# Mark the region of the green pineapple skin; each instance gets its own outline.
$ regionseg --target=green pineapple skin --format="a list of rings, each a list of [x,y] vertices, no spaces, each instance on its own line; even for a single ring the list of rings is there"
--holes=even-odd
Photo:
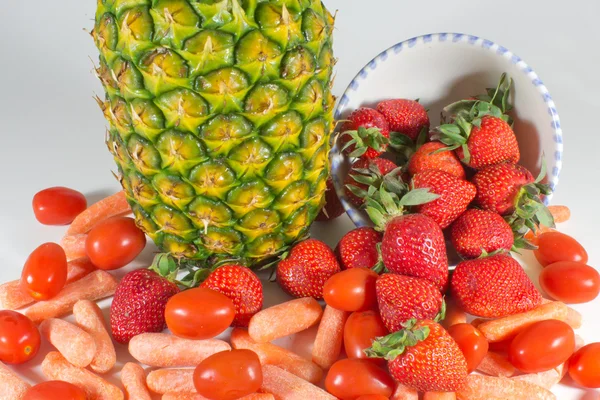
[[[118,174],[139,225],[162,250],[176,257],[199,261],[233,260],[253,266],[282,252],[286,247],[305,235],[323,205],[329,165],[328,160],[330,137],[334,127],[333,117],[334,99],[331,93],[331,79],[333,66],[332,35],[334,19],[319,0],[98,0],[95,26],[92,35],[100,53],[99,65],[96,71],[106,91],[105,99],[96,99],[109,123],[106,142],[118,166]]]

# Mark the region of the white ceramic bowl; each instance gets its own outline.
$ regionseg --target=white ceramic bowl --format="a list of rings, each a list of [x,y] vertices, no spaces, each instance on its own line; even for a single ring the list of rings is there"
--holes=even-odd
[[[439,33],[416,37],[397,44],[381,53],[365,66],[352,81],[339,101],[335,119],[344,119],[350,112],[362,106],[374,106],[381,100],[392,98],[418,99],[429,111],[432,127],[438,126],[441,109],[449,103],[483,92],[485,88],[496,86],[501,74],[507,72],[513,80],[514,128],[519,144],[521,155],[520,163],[537,175],[544,155],[548,171],[547,179],[552,189],[556,188],[562,163],[562,133],[558,114],[551,96],[541,80],[528,64],[504,47],[477,36],[455,33]],[[364,212],[355,208],[345,197],[343,183],[349,169],[348,161],[341,154],[337,143],[332,150],[332,174],[337,193],[347,213],[357,226],[369,226],[370,221]]]

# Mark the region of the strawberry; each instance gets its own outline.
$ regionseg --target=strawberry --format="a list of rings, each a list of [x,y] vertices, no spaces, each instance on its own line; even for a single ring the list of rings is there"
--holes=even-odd
[[[514,238],[511,226],[499,215],[493,212],[477,209],[470,209],[461,215],[451,226],[450,235],[452,243],[454,247],[460,256],[467,259],[480,257],[483,252],[489,253],[501,251],[510,251],[514,244]]]
[[[411,157],[408,164],[408,171],[411,177],[423,171],[434,170],[438,170],[446,172],[460,179],[465,179],[465,171],[455,153],[451,151],[439,151],[447,147],[444,143],[434,141],[426,143],[419,147]]]
[[[348,120],[341,128],[342,135],[341,137],[344,153],[351,157],[358,157],[370,159],[377,157],[386,151],[389,140],[390,134],[389,126],[384,116],[374,109],[363,107],[354,111],[349,115]]]
[[[486,258],[464,261],[458,264],[453,274],[451,282],[451,292],[459,307],[470,314],[487,318],[497,318],[528,311],[540,305],[542,300],[542,296],[517,261],[505,254],[498,254]]]
[[[333,184],[333,180],[329,177],[326,183],[325,200],[325,204],[322,209],[320,213],[316,216],[316,221],[323,222],[329,221],[334,219],[338,217],[344,213],[344,209],[338,197]]]
[[[477,189],[477,194],[475,200],[475,204],[483,209],[495,212],[501,215],[507,215],[514,212],[520,197],[525,194],[527,185],[534,183],[535,179],[531,173],[523,166],[506,163],[502,163],[484,169],[475,174],[472,180]]]
[[[180,291],[174,283],[154,271],[147,269],[139,269],[126,274],[120,282],[115,292],[110,311],[110,321],[113,338],[119,343],[126,344],[136,335],[149,332],[160,332],[166,328],[164,313],[166,304],[169,299]]]
[[[400,384],[416,389],[421,392],[437,391],[444,392],[453,392],[461,390],[466,383],[467,371],[467,363],[464,355],[454,340],[441,325],[431,320],[418,321],[414,319],[409,321],[404,325],[404,329],[374,341],[372,347],[366,350],[368,357],[384,357],[388,362],[388,367],[391,374]]]
[[[295,297],[312,297],[316,299],[323,299],[323,287],[326,281],[334,274],[341,271],[340,267],[332,250],[324,243],[315,239],[309,239],[295,245],[290,252],[288,257],[279,262],[276,273],[277,277],[277,281],[284,291]]]
[[[369,227],[361,227],[348,232],[339,242],[335,249],[335,253],[340,263],[341,269],[358,268],[372,268],[377,267],[379,260],[379,255],[377,247],[381,241],[382,235],[374,229]]]
[[[439,224],[443,230],[447,227],[464,212],[475,197],[476,193],[476,188],[472,183],[458,178],[446,172],[437,170],[430,170],[414,175],[412,179],[412,186],[415,188],[428,188],[430,192],[440,196],[435,200],[415,207],[416,211],[430,217]]]
[[[377,187],[381,185],[384,176],[390,173],[394,170],[398,168],[392,161],[382,158],[375,158],[371,159],[359,159],[352,165],[352,169],[345,179],[346,191],[346,195],[348,200],[357,207],[364,205],[364,199],[367,195],[368,186],[373,186]],[[358,180],[363,181],[368,183],[362,183]]]
[[[200,286],[219,292],[231,299],[235,307],[235,317],[231,326],[247,327],[251,317],[263,308],[263,288],[259,279],[256,274],[246,267],[238,265],[224,265],[214,270]]]
[[[415,318],[419,320],[426,319],[434,319],[442,308],[443,298],[438,288],[431,282],[424,279],[394,274],[383,274],[376,280],[376,293],[381,317],[385,325],[391,333],[402,329],[402,325],[410,319]]]
[[[412,140],[416,140],[420,133],[424,129],[429,129],[430,123],[427,111],[419,102],[413,100],[403,99],[393,99],[380,102],[377,106],[377,110],[384,116],[387,121],[391,131],[402,133],[407,136]]]

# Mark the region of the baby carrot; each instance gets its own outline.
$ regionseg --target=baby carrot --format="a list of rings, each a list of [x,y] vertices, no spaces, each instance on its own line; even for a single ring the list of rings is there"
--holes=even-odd
[[[510,378],[514,380],[524,381],[543,387],[549,390],[555,385],[559,383],[562,379],[566,373],[567,369],[566,362],[556,367],[556,368],[538,373],[521,375]]]
[[[477,368],[477,372],[478,371],[488,375],[498,377],[509,377],[513,376],[516,372],[515,367],[510,363],[506,357],[494,352],[489,351],[483,359]]]
[[[74,366],[67,361],[59,352],[49,352],[46,356],[42,363],[42,372],[48,379],[55,380],[60,380],[71,383],[83,389],[86,393],[88,400],[124,400],[123,392],[117,387],[87,369]]]
[[[581,336],[576,334],[575,337],[575,351],[579,350],[581,347],[585,346],[585,341]]]
[[[123,367],[121,371],[121,380],[125,389],[128,399],[143,400],[151,400],[151,396],[146,385],[146,375],[142,367],[136,363],[128,362]]]
[[[165,394],[160,398],[163,400],[211,400],[197,393],[184,393],[170,392]],[[242,397],[237,400],[275,400],[275,398],[272,394],[268,393],[255,393]]]
[[[40,322],[48,318],[54,318],[63,316],[69,314],[72,310],[74,305],[77,301],[85,299],[93,301],[101,299],[113,295],[118,283],[116,279],[110,274],[101,270],[97,270],[77,281],[67,285],[52,299],[35,303],[24,313],[35,322]]]
[[[153,392],[161,394],[172,392],[189,393],[195,393],[196,391],[193,380],[194,369],[158,369],[150,372],[146,379],[147,386]]]
[[[560,302],[549,302],[527,312],[512,315],[494,320],[487,321],[481,324],[478,328],[490,342],[496,342],[505,340],[513,337],[525,328],[533,323],[550,319],[555,319],[563,321],[567,320],[568,311],[566,305]]]
[[[456,394],[453,392],[425,392],[423,398],[423,400],[456,400]]]
[[[263,382],[261,387],[261,391],[273,394],[277,400],[336,400],[336,398],[320,388],[278,367],[266,364],[263,368]]]
[[[391,400],[419,400],[419,395],[417,390],[401,384],[398,382],[396,388],[390,399]]]
[[[550,205],[552,206],[548,206],[548,209],[552,215],[555,223],[560,223],[568,221],[570,219],[571,213],[569,207],[561,205]]]
[[[456,393],[459,400],[521,400],[525,399],[530,400],[556,400],[556,396],[551,392],[546,389],[531,383],[523,381],[514,380],[506,378],[475,375],[469,375],[467,378],[467,384],[462,390]]]
[[[567,309],[567,316],[565,322],[570,325],[573,329],[577,329],[581,328],[582,324],[582,320],[583,318],[581,314],[582,313],[580,313],[574,309],[566,305]],[[542,300],[542,304],[546,304],[554,302],[553,300],[548,300],[550,299],[543,298]]]
[[[323,312],[321,307],[317,301],[311,297],[306,297],[285,302],[260,311],[251,318],[248,329],[250,336],[255,341],[264,343],[273,341],[278,338],[283,337],[306,330],[318,322],[321,317]]]
[[[61,240],[61,246],[65,252],[67,260],[72,260],[85,257],[86,255],[85,245],[87,237],[87,234],[79,234],[77,235],[72,235],[64,236]]]
[[[480,318],[476,318],[471,321],[471,325],[472,325],[476,328],[477,328],[483,323],[487,321],[486,319]]]
[[[193,340],[181,338],[165,333],[143,333],[132,338],[129,344],[129,352],[135,359],[144,364],[155,367],[194,367],[208,357],[216,353],[224,351],[231,350],[231,346],[227,343],[221,340],[216,339],[198,340]]]
[[[121,191],[113,195],[103,199],[89,207],[79,215],[75,219],[67,230],[66,236],[84,234],[90,231],[94,225],[101,221],[111,217],[131,212],[130,206],[127,202],[126,196],[124,191]]]
[[[116,362],[116,352],[111,337],[108,332],[102,311],[97,304],[89,300],[80,300],[73,306],[73,313],[77,324],[93,338],[96,346],[96,352],[90,366],[92,370],[98,373],[105,373],[111,370],[114,366]]]
[[[315,340],[312,355],[312,361],[324,369],[328,369],[338,360],[342,348],[345,323],[348,317],[349,313],[341,311],[327,305],[324,310]]]
[[[0,400],[21,400],[30,387],[28,383],[23,380],[4,364],[0,362]]]
[[[79,327],[66,321],[60,319],[50,318],[42,322],[39,327],[41,335],[45,337],[64,357],[67,361],[77,367],[86,368],[92,361],[96,352],[96,345],[92,336]]]
[[[449,298],[446,298],[446,312],[444,320],[441,323],[446,329],[454,325],[467,322],[467,316],[465,312],[456,304],[456,302]]]
[[[246,349],[255,352],[258,356],[262,365],[274,365],[307,381],[315,384],[321,381],[323,375],[323,371],[319,366],[289,350],[270,343],[257,343],[251,339],[246,329],[236,328],[231,333],[230,343],[234,349]]]

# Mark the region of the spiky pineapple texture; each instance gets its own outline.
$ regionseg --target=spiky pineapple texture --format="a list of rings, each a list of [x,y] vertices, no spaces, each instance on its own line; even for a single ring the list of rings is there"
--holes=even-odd
[[[285,246],[304,235],[321,208],[328,175],[329,136],[333,128],[333,97],[330,90],[333,63],[332,44],[333,18],[319,0],[99,0],[93,37],[100,52],[98,73],[106,92],[106,99],[97,99],[110,125],[106,141],[118,165],[119,176],[139,224],[163,250],[178,257],[202,260],[210,258],[243,259],[251,265],[280,252]]]

